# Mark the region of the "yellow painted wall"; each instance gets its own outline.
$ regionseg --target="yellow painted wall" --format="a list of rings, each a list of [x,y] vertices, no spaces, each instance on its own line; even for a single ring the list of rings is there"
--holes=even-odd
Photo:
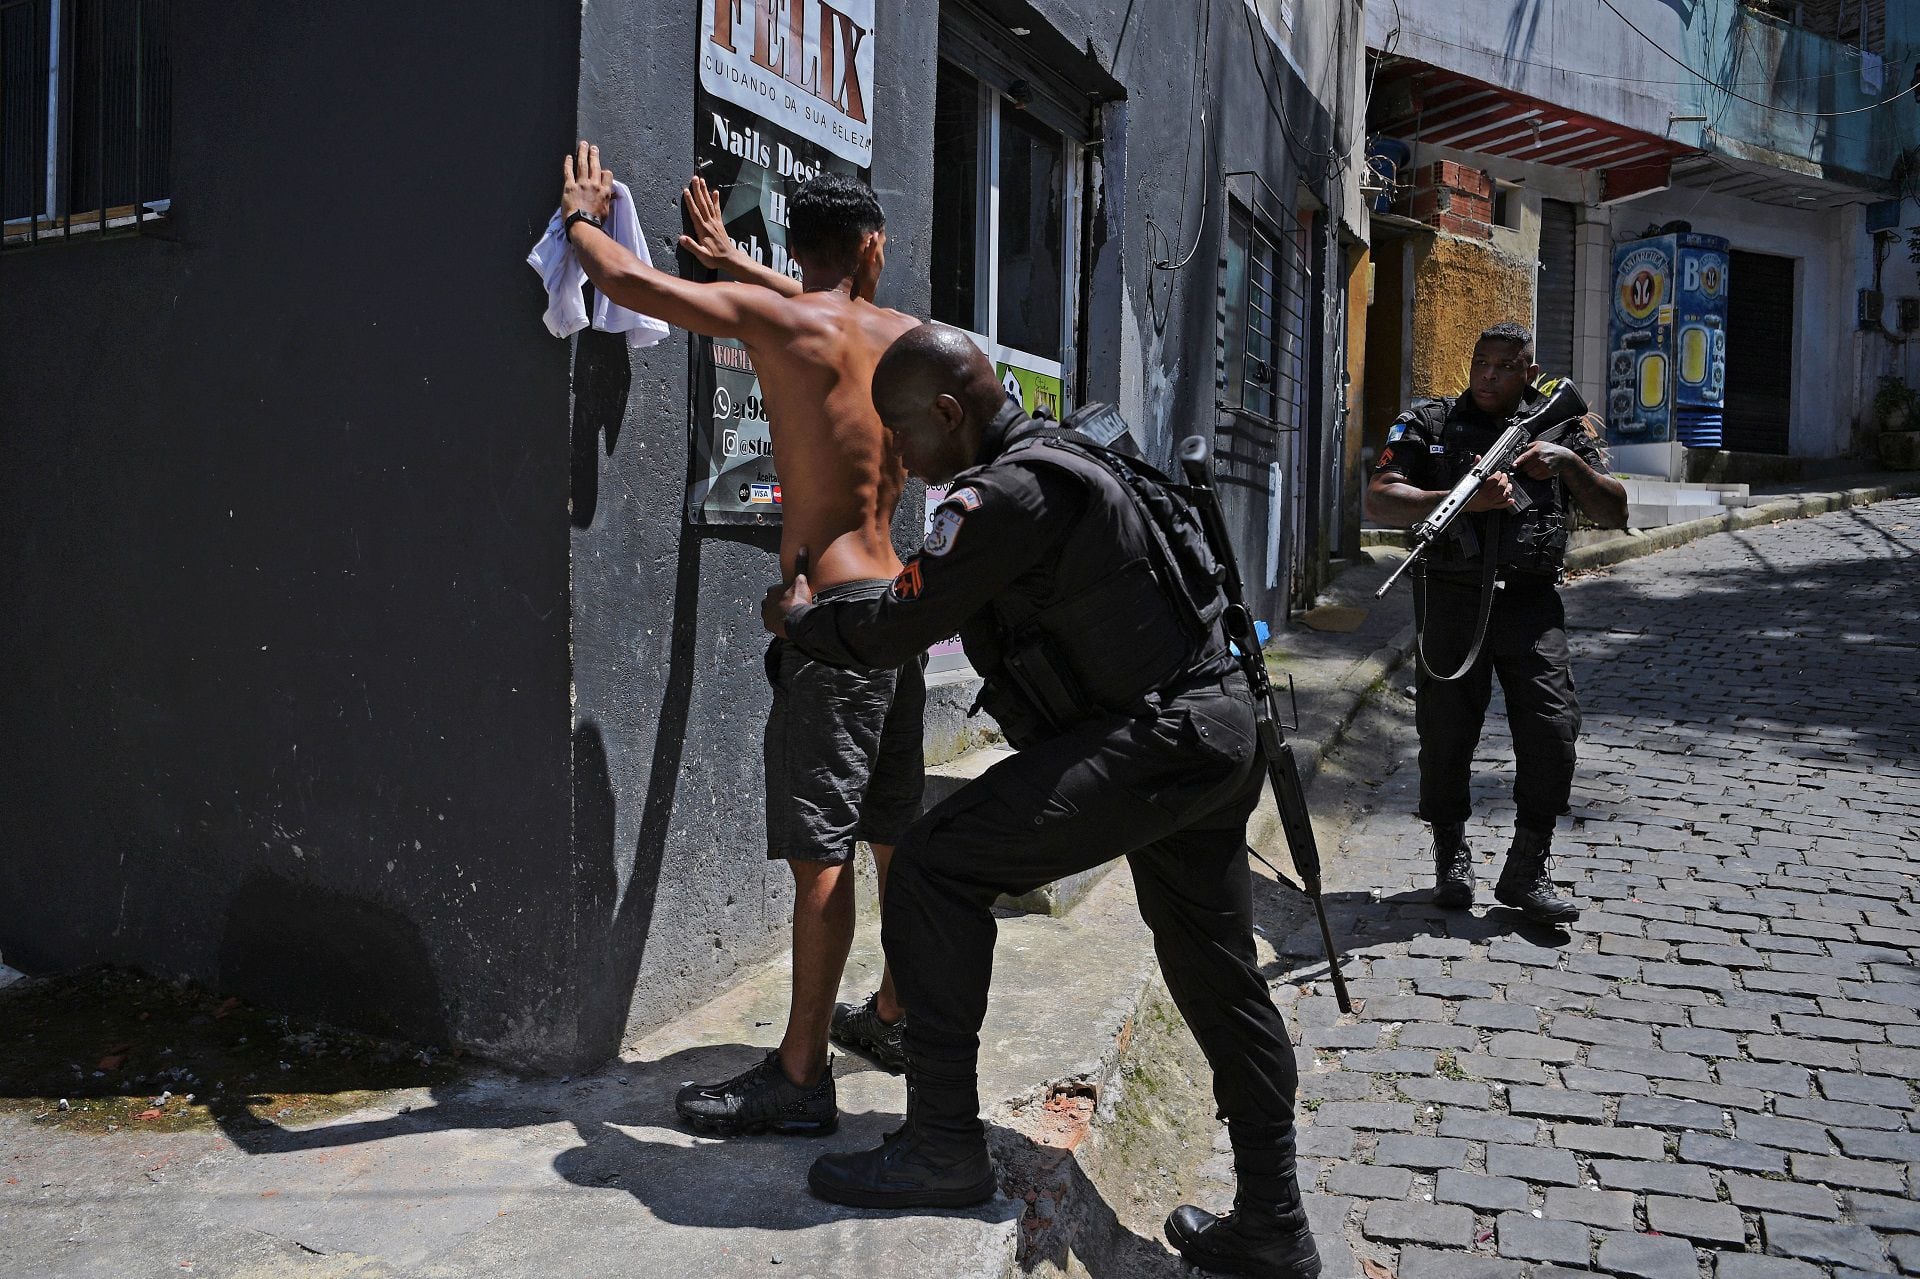
[[[1442,235],[1421,240],[1415,250],[1415,279],[1413,309],[1412,389],[1415,396],[1457,395],[1467,386],[1473,345],[1482,329],[1506,320],[1530,325],[1533,309],[1534,263],[1503,253],[1488,243]]]
[[[1341,522],[1340,546],[1349,555],[1358,551],[1361,519],[1362,494],[1367,478],[1361,462],[1366,423],[1369,284],[1373,274],[1372,261],[1366,246],[1359,245],[1348,248],[1347,308],[1345,317],[1348,414],[1344,438],[1343,474],[1345,482],[1336,516]]]

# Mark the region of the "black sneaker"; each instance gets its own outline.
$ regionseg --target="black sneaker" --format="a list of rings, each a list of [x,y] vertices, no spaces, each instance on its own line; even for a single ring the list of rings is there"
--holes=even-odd
[[[706,1134],[728,1136],[773,1133],[787,1135],[826,1136],[837,1129],[837,1106],[830,1058],[819,1082],[806,1088],[792,1083],[783,1070],[776,1050],[757,1064],[731,1079],[712,1085],[687,1084],[676,1097],[676,1112],[693,1130]]]
[[[904,1015],[896,1022],[888,1024],[877,1013],[877,991],[862,1004],[837,1003],[831,1019],[830,1039],[841,1047],[861,1053],[892,1074],[902,1074],[908,1064],[902,1035],[907,1020]]]
[[[987,1201],[997,1192],[992,1163],[983,1137],[970,1140],[928,1133],[910,1120],[873,1150],[821,1156],[810,1166],[808,1189],[819,1199],[848,1206],[885,1209],[914,1208],[963,1208]]]
[[[1317,1279],[1323,1268],[1303,1212],[1285,1213],[1237,1201],[1235,1210],[1219,1217],[1191,1205],[1182,1205],[1169,1216],[1163,1228],[1167,1239],[1187,1262],[1205,1271],[1273,1279]]]

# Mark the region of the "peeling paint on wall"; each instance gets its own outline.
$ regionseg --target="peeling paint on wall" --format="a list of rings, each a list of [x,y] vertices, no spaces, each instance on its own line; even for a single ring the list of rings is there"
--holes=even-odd
[[[1415,397],[1458,395],[1467,384],[1473,345],[1479,333],[1495,323],[1512,320],[1526,325],[1533,311],[1533,264],[1483,242],[1439,234],[1415,248],[1414,329],[1412,384]]]

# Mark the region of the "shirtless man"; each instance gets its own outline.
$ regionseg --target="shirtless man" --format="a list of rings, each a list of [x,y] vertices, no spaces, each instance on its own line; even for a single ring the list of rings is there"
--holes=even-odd
[[[882,595],[901,568],[889,532],[905,479],[904,467],[870,400],[871,376],[882,352],[919,321],[871,302],[885,259],[884,217],[871,191],[853,179],[830,173],[803,184],[789,200],[788,246],[803,273],[797,283],[715,244],[716,204],[699,180],[687,192],[699,239],[683,242],[702,259],[755,281],[697,283],[646,266],[593,223],[611,212],[613,177],[584,140],[565,161],[561,206],[567,233],[588,279],[612,301],[690,331],[743,342],[760,377],[783,487],[782,576],[790,582],[798,571],[844,600]],[[834,1004],[854,929],[853,843],[864,838],[873,846],[882,885],[894,841],[918,815],[923,784],[922,727],[924,688],[919,660],[888,671],[855,672],[824,666],[777,640],[766,653],[774,700],[765,738],[769,858],[787,861],[794,876],[793,980],[788,1024],[780,1046],[743,1074],[716,1084],[686,1086],[675,1101],[680,1116],[698,1130],[729,1135],[767,1131],[825,1136],[838,1124],[828,1044],[829,1029],[896,1069],[905,1062],[898,1027],[903,1014],[888,976],[864,1008]]]

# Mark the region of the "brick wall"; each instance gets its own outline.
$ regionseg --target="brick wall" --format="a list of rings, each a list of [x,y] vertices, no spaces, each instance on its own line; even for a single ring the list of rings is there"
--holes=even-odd
[[[1490,240],[1492,233],[1492,181],[1489,173],[1451,161],[1437,161],[1420,167],[1414,172],[1408,214],[1413,218],[1449,234],[1469,239]]]

